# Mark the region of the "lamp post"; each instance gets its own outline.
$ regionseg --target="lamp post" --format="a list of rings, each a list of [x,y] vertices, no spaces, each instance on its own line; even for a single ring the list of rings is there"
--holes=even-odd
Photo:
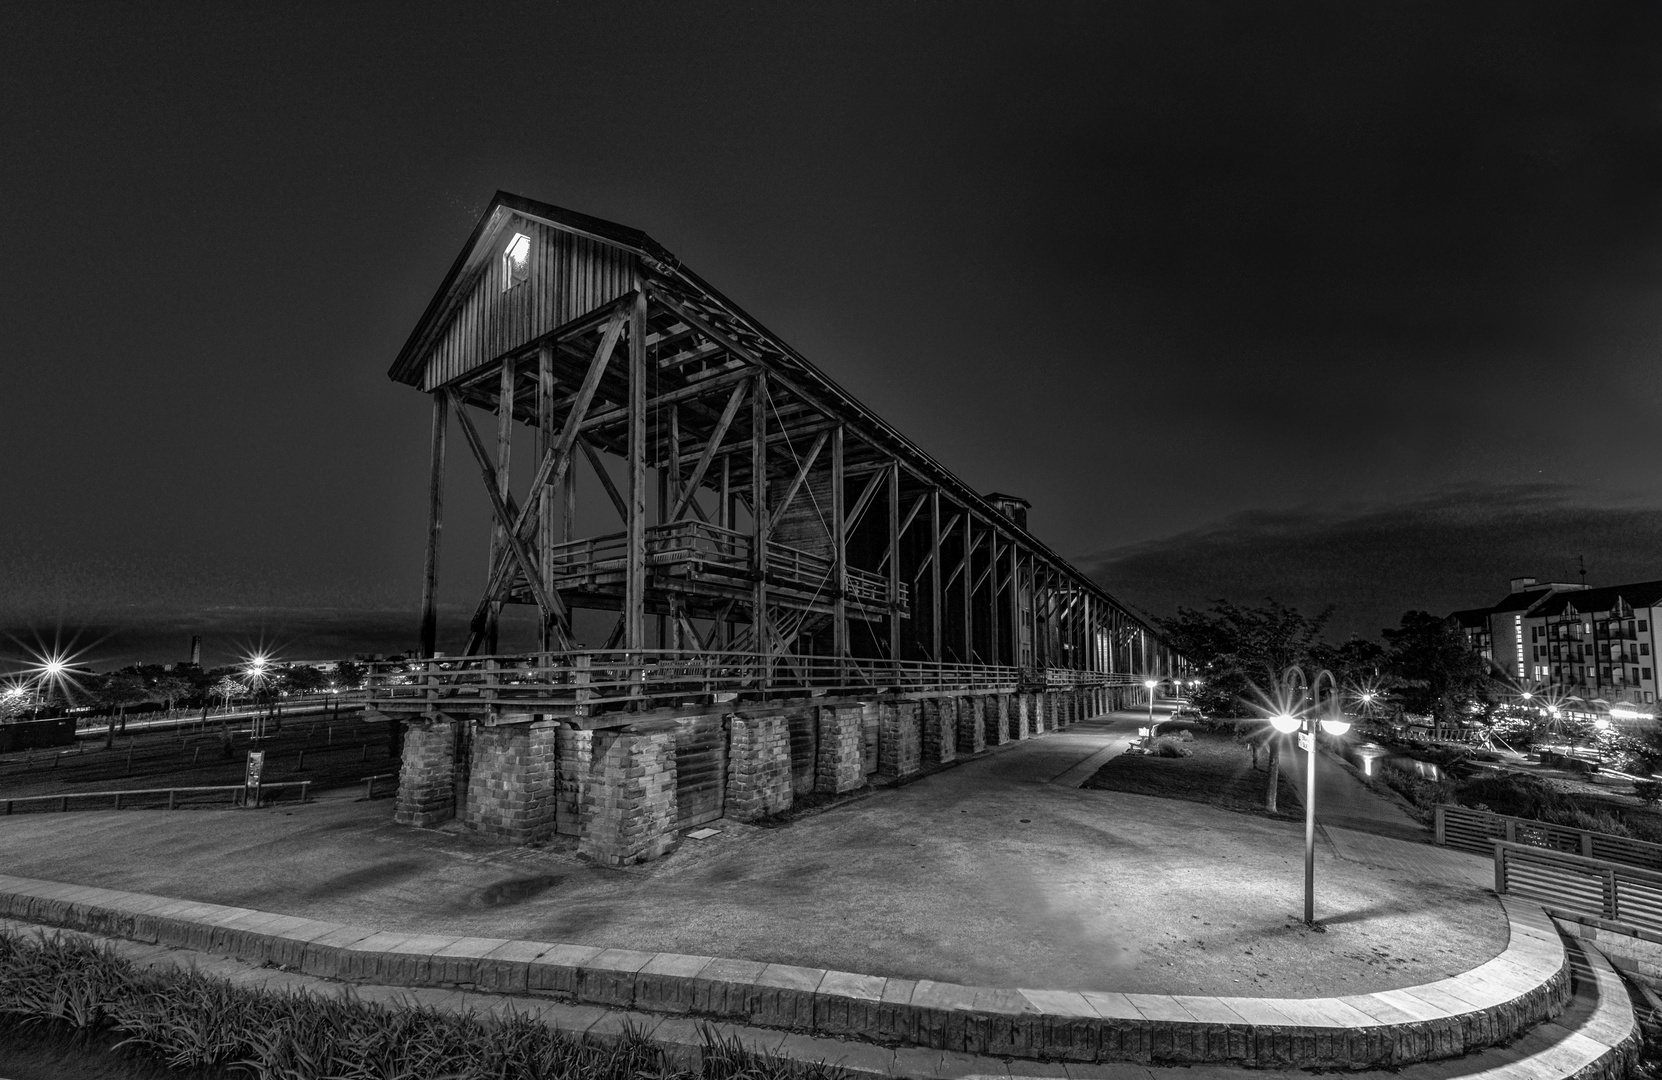
[[[1144,684],[1148,692],[1148,713],[1147,742],[1151,743],[1154,736],[1155,721],[1154,716],[1154,692],[1158,682],[1153,679],[1145,679]]]
[[[1315,717],[1308,715],[1299,716],[1284,711],[1270,718],[1272,725],[1279,733],[1286,734],[1296,731],[1308,738],[1300,742],[1307,755],[1307,774],[1304,885],[1304,923],[1314,927],[1314,883],[1316,746],[1315,735],[1317,724]],[[1284,673],[1282,682],[1290,684],[1295,678],[1310,699],[1309,711],[1314,712],[1321,708],[1321,688],[1325,679],[1328,688],[1328,704],[1331,715],[1320,718],[1320,728],[1332,735],[1343,735],[1350,727],[1339,707],[1338,685],[1332,673],[1326,669],[1319,670],[1313,682],[1307,679],[1302,669],[1295,664]]]

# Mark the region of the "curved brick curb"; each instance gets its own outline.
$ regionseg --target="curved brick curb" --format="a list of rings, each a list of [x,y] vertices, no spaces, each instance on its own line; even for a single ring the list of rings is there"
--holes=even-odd
[[[1510,922],[1509,946],[1501,955],[1461,975],[1414,987],[1335,998],[1291,999],[1152,995],[974,987],[719,958],[498,939],[406,934],[155,896],[0,875],[0,916],[291,967],[316,976],[405,986],[444,985],[664,1013],[688,1013],[770,1027],[998,1057],[1178,1064],[1225,1063],[1258,1067],[1391,1067],[1459,1055],[1510,1040],[1559,1013],[1570,994],[1570,967],[1563,942],[1541,908],[1501,898]]]

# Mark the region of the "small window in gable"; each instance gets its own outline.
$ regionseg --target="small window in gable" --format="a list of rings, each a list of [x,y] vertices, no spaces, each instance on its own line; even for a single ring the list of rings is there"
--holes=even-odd
[[[505,291],[528,280],[529,272],[530,237],[522,233],[515,233],[505,249],[502,257],[503,275],[503,290]]]

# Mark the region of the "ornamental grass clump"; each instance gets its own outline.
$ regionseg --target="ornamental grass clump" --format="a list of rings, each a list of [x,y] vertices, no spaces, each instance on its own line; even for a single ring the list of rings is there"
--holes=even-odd
[[[671,1070],[662,1051],[637,1031],[626,1029],[616,1041],[588,1042],[564,1035],[526,1014],[446,1013],[427,1007],[392,1007],[357,999],[349,991],[333,998],[292,990],[278,993],[242,987],[190,969],[140,970],[106,946],[63,934],[26,936],[0,931],[0,1028],[17,1025],[50,1034],[68,1031],[138,1052],[150,1060],[200,1076],[233,1070],[260,1080],[630,1080],[649,1077],[682,1080],[839,1080],[841,1069],[804,1065],[745,1049],[738,1040],[704,1027],[701,1066],[697,1073]]]

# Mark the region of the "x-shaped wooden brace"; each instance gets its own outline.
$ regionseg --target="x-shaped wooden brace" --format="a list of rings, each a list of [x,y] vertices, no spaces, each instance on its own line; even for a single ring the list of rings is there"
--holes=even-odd
[[[554,615],[555,636],[563,649],[571,646],[564,629],[569,617],[556,591],[545,589],[526,547],[536,516],[535,510],[548,487],[560,482],[568,471],[583,422],[626,323],[634,293],[618,301],[615,315],[607,324],[599,346],[565,420],[559,439],[545,454],[533,479],[526,505],[515,514],[510,512],[511,497],[496,491],[494,473],[481,442],[462,409],[460,397],[453,390],[448,391],[470,447],[483,470],[497,520],[506,531],[508,545],[493,570],[487,590],[474,614],[476,626],[489,605],[499,594],[512,567],[516,564],[526,577],[546,620]],[[476,644],[470,639],[469,654]]]

